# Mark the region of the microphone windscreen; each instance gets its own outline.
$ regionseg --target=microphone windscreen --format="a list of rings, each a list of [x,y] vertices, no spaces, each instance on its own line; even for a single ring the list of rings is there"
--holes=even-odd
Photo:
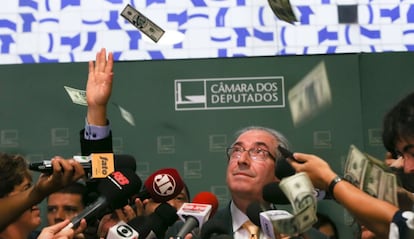
[[[275,176],[280,179],[294,175],[296,172],[295,170],[289,163],[285,158],[280,158],[282,159],[277,160],[275,168]]]
[[[269,183],[263,187],[263,195],[262,195],[264,200],[271,203],[284,205],[289,204],[290,204],[290,201],[289,200],[281,189],[278,183]]]
[[[173,168],[164,168],[166,169],[161,169],[157,171],[148,177],[144,184],[146,189],[151,196],[152,199],[156,202],[165,202],[174,198],[181,192],[184,187],[184,183],[179,174],[177,170]]]
[[[250,203],[247,208],[246,210],[246,214],[251,222],[253,222],[256,226],[260,227],[261,226],[260,219],[260,213],[264,211],[269,210],[270,208],[263,205],[256,201],[255,201],[251,203]]]
[[[159,218],[163,221],[165,225],[169,226],[173,224],[174,224],[174,222],[178,220],[177,210],[174,207],[167,203],[162,203],[154,210],[154,214],[158,215]]]
[[[227,223],[224,221],[216,218],[212,218],[214,219],[209,220],[205,223],[201,229],[200,237],[204,239],[215,238],[219,237],[217,236],[226,235],[228,232]]]
[[[142,185],[142,182],[139,177],[135,172],[130,169],[124,168],[121,169],[110,174],[110,175],[103,179],[98,180],[97,190],[99,194],[105,197],[111,204],[111,208],[119,208],[127,204],[128,198],[137,193],[140,189]]]
[[[204,204],[208,204],[212,206],[211,212],[209,217],[211,218],[216,212],[218,208],[219,203],[217,198],[213,193],[205,191],[206,192],[201,192],[199,193],[194,197],[192,202],[195,203]]]
[[[124,154],[115,154],[114,157],[114,166],[115,170],[126,168],[130,169],[135,172],[136,170],[136,161],[134,157],[130,155]]]
[[[168,227],[172,225],[177,221],[178,217],[176,213],[176,209],[167,203],[165,202],[159,205],[151,215],[145,217],[141,216],[137,217],[129,221],[128,224],[132,227],[138,232],[140,236],[139,238],[145,238],[149,235],[151,231],[156,235],[156,238],[164,238],[164,235]]]

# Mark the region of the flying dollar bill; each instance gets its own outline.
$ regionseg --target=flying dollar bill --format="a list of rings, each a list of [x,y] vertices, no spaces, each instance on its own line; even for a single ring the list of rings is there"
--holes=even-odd
[[[66,86],[64,86],[65,89],[71,99],[74,104],[77,104],[87,106],[86,93],[86,91],[85,90],[81,90]]]
[[[131,113],[121,106],[114,102],[111,103],[120,111],[121,115],[122,118],[128,123],[133,126],[135,126],[135,121],[134,117]]]
[[[289,1],[290,0],[268,0],[269,5],[273,12],[280,20],[285,21],[292,24],[293,22],[297,21],[297,19],[294,13],[291,5]]]
[[[158,42],[165,32],[165,31],[137,10],[134,8],[129,4],[128,4],[121,13],[121,15],[138,29],[146,35],[155,42]]]
[[[320,112],[330,106],[332,100],[331,91],[326,69],[325,63],[322,61],[309,72],[302,80],[289,90],[288,95],[289,104],[291,112],[293,123],[296,126],[303,124],[306,120],[314,117]]]

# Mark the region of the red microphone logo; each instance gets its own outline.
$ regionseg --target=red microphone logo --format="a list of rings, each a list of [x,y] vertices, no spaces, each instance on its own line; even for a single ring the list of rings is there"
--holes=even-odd
[[[175,180],[174,179],[171,175],[167,174],[159,174],[155,175],[153,183],[153,188],[156,193],[161,196],[167,196],[171,195],[175,192],[176,184]]]

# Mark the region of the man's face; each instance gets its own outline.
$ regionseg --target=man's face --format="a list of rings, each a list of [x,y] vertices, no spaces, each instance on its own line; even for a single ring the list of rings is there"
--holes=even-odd
[[[401,180],[404,188],[411,192],[414,192],[414,138],[409,138],[411,139],[406,139],[397,141],[396,145],[396,149],[403,159],[403,172],[405,172],[401,175]]]
[[[242,147],[245,151],[241,153],[239,158],[230,158],[228,164],[226,178],[227,184],[232,194],[233,198],[237,197],[252,200],[262,200],[262,192],[263,186],[269,183],[277,181],[275,174],[275,162],[269,155],[263,160],[253,160],[249,155],[248,151],[254,148],[258,148],[269,151],[270,154],[277,155],[274,151],[277,147],[278,142],[272,135],[265,131],[257,130],[250,130],[239,136],[235,143],[238,147]]]
[[[48,198],[47,203],[47,213],[48,225],[52,225],[62,221],[66,219],[71,219],[79,213],[84,209],[82,202],[82,195],[78,194],[66,193],[62,193],[59,192],[51,194]]]
[[[396,149],[401,156],[403,157],[404,161],[404,173],[414,173],[414,138],[409,138],[411,139],[404,139],[397,141],[396,145]]]
[[[186,192],[185,188],[183,188],[181,192],[175,198],[168,201],[166,202],[170,204],[170,205],[178,210],[179,210],[184,203],[189,202],[189,198]],[[144,200],[144,215],[149,215],[154,212],[157,207],[158,207],[160,203],[157,203],[155,202],[151,199],[146,199],[148,200]]]
[[[23,230],[31,231],[36,229],[41,223],[40,211],[37,205],[36,205],[31,207],[31,208],[27,210],[15,221],[13,223]],[[11,196],[16,195],[24,191],[29,189],[31,186],[31,181],[27,178],[23,180],[23,182],[19,185],[15,186],[14,190],[8,195]]]

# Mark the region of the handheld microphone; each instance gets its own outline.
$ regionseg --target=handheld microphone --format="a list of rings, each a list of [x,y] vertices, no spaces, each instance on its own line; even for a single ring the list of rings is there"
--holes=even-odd
[[[184,183],[179,174],[177,170],[173,168],[164,168],[166,169],[161,169],[157,171],[150,175],[144,183],[144,189],[138,193],[137,197],[142,200],[151,198],[155,202],[159,203],[168,201],[174,198],[179,195],[184,187]]]
[[[257,226],[260,227],[266,236],[273,239],[278,238],[279,233],[277,228],[273,225],[275,223],[272,221],[278,219],[280,222],[280,218],[290,216],[291,220],[294,217],[289,212],[282,210],[273,210],[268,207],[257,202],[253,202],[249,204],[249,205],[246,211],[246,215],[248,216],[249,220]],[[289,223],[285,225],[289,226],[294,225],[294,224],[289,222]]]
[[[278,160],[276,164],[275,171],[275,176],[279,178],[280,179],[294,175],[296,172],[295,170],[286,159],[289,158],[297,162],[302,164],[304,162],[297,161],[294,157],[292,152],[283,147],[279,145],[278,148],[279,151],[285,159]],[[326,191],[315,188],[315,195],[318,200],[328,199],[332,199],[326,192]],[[279,196],[278,197],[278,202],[269,201],[265,199],[266,201],[279,204],[289,204],[289,203],[286,197],[280,196],[285,194],[279,189],[276,193],[281,195]],[[269,190],[269,194],[267,195],[272,195],[271,193]]]
[[[132,170],[128,169],[122,169],[114,172],[105,178],[101,180],[97,186],[97,189],[100,194],[96,201],[87,206],[87,207],[70,221],[72,222],[65,227],[68,229],[79,226],[80,221],[84,218],[88,220],[96,216],[99,212],[108,207],[115,209],[119,208],[127,204],[127,199],[137,192],[141,186],[142,183],[140,179]]]
[[[153,238],[164,238],[164,234],[168,227],[172,225],[178,218],[176,209],[167,203],[161,203],[150,216],[139,216],[126,223],[122,221],[111,227],[108,232],[107,239],[130,239]]]
[[[267,211],[265,210],[270,210],[270,207],[267,206],[262,204],[257,201],[253,201],[255,202],[250,203],[247,208],[246,210],[246,214],[251,222],[257,226],[261,227],[260,222],[260,212]]]
[[[132,169],[132,171],[136,171],[136,163],[135,158],[129,155],[122,154],[116,155],[109,153],[94,153],[88,156],[74,156],[73,159],[81,164],[84,169],[86,174],[91,178],[104,178],[116,170],[124,168]],[[53,171],[51,160],[44,160],[40,162],[33,162],[28,165],[30,170],[48,174],[51,174]]]
[[[228,231],[227,222],[224,221],[216,218],[212,218],[212,219],[207,221],[203,226],[201,230],[200,237],[200,238],[207,239],[216,239],[223,238],[221,239],[229,238],[227,239],[234,238],[230,235],[228,235]]]
[[[218,205],[218,201],[215,195],[209,192],[201,192],[195,196],[192,203],[184,203],[177,213],[178,215],[184,223],[179,231],[176,236],[176,238],[184,238],[186,234],[190,232],[197,227],[201,229],[203,224],[211,217],[213,211],[216,212]]]

